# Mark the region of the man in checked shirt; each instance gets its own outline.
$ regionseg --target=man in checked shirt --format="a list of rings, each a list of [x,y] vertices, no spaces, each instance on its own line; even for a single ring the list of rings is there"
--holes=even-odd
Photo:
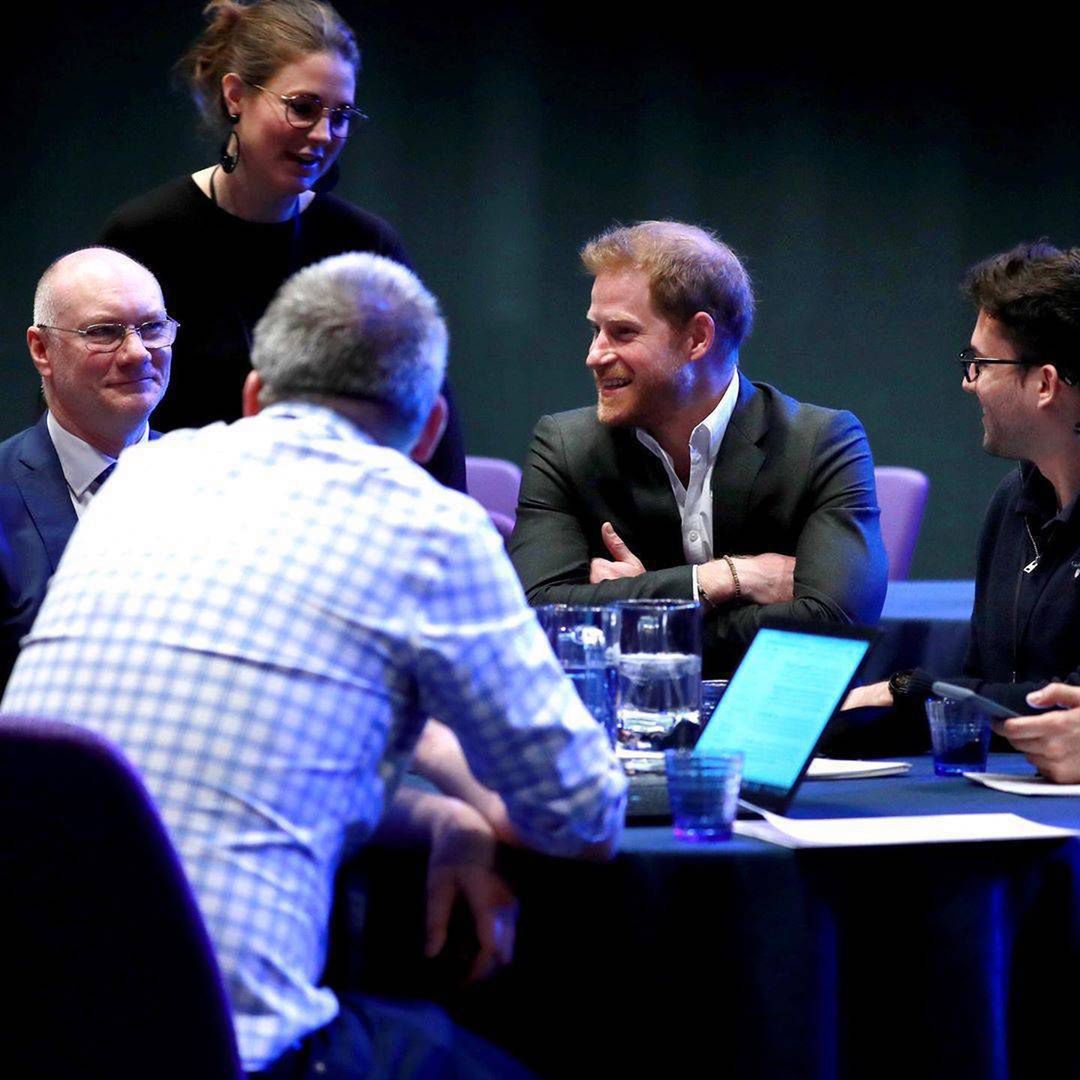
[[[435,482],[407,458],[423,459],[437,442],[446,410],[437,393],[444,377],[447,335],[435,301],[410,271],[378,256],[348,253],[306,269],[287,282],[257,327],[242,421],[175,433],[128,452],[79,525],[14,670],[1,711],[62,719],[94,729],[122,747],[154,797],[199,900],[229,991],[244,1069],[265,1076],[355,1075],[332,1064],[348,1058],[359,1075],[380,1075],[402,1052],[425,1054],[436,1073],[451,1054],[415,1019],[317,984],[325,961],[332,886],[346,836],[405,829],[431,836],[428,952],[441,948],[453,899],[460,894],[474,914],[483,967],[508,956],[513,927],[513,899],[489,868],[494,838],[487,820],[465,802],[397,786],[426,717],[438,717],[457,734],[476,778],[503,797],[510,828],[522,843],[550,853],[574,856],[609,854],[621,828],[625,781],[599,726],[589,717],[550,652],[483,509]],[[458,1032],[452,1043],[468,1075],[504,1075],[512,1066]]]

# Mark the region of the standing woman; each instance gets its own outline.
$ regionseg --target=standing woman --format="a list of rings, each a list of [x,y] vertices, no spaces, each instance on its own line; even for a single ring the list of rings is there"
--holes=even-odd
[[[154,416],[154,426],[162,431],[238,418],[254,326],[281,284],[298,269],[342,251],[369,251],[409,264],[396,233],[381,219],[319,189],[348,139],[366,119],[353,100],[360,55],[353,32],[330,4],[315,0],[212,0],[204,10],[209,24],[178,64],[204,120],[223,135],[217,163],[171,182],[120,207],[107,221],[100,242],[129,254],[154,272],[182,329],[175,346],[171,388]],[[464,450],[452,401],[447,432],[427,469],[446,485],[465,490]]]

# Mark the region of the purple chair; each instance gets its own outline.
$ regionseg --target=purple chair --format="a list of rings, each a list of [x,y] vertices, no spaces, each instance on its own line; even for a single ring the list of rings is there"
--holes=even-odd
[[[489,457],[466,456],[467,492],[486,509],[502,535],[507,538],[514,527],[522,470],[515,464],[507,460]]]
[[[0,1059],[5,1076],[33,1076],[236,1080],[242,1076],[227,997],[203,921],[172,845],[143,785],[115,748],[89,731],[51,721],[1,717],[0,732],[0,953],[9,1004],[0,1011]]]
[[[875,473],[878,501],[881,511],[881,530],[889,564],[889,580],[907,580],[928,494],[929,480],[925,474],[910,467],[875,467]]]

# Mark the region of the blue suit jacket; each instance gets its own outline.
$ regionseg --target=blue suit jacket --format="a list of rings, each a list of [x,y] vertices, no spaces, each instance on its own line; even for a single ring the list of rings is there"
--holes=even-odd
[[[20,640],[30,629],[44,596],[48,582],[78,521],[59,459],[48,433],[44,414],[38,423],[0,444],[0,689],[5,685],[18,652]]]
[[[30,630],[45,594],[45,590],[78,521],[60,461],[46,427],[46,413],[36,424],[0,444],[0,688],[2,692],[16,658],[21,638]]]

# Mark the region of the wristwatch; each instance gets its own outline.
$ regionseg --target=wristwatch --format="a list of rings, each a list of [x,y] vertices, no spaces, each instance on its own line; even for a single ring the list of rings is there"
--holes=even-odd
[[[895,703],[902,698],[907,698],[909,694],[911,675],[911,670],[905,670],[894,673],[888,680],[888,689]]]
[[[931,696],[933,678],[920,669],[909,669],[894,673],[888,681],[888,688],[895,704],[912,703],[918,703]]]

